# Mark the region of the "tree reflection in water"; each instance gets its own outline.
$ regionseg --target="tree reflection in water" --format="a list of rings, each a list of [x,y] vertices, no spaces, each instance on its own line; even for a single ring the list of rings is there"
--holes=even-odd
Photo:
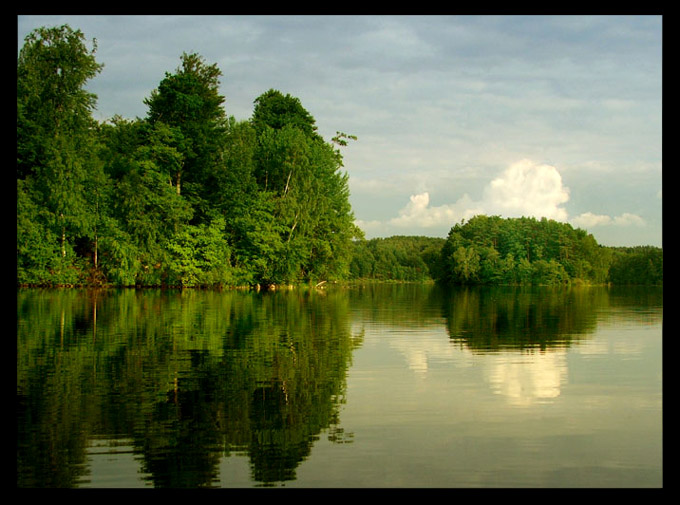
[[[18,295],[18,486],[23,487],[75,487],[86,478],[85,453],[90,439],[112,434],[131,439],[146,479],[155,487],[200,487],[217,485],[219,460],[235,450],[249,455],[253,479],[264,485],[295,479],[295,471],[323,430],[334,430],[338,422],[338,407],[343,397],[345,377],[354,343],[350,335],[346,297],[304,289],[280,293],[127,291],[21,290]]]
[[[341,427],[339,412],[345,398],[347,375],[354,351],[363,343],[362,325],[371,333],[400,331],[399,337],[389,339],[400,351],[419,354],[410,363],[422,376],[433,353],[495,354],[502,357],[486,378],[494,390],[522,406],[530,398],[549,399],[560,392],[560,356],[570,347],[586,340],[605,314],[617,315],[617,306],[641,309],[619,311],[652,322],[662,319],[662,291],[596,288],[447,288],[416,284],[270,292],[126,290],[19,290],[17,297],[17,478],[19,487],[75,487],[87,484],[92,446],[107,440],[130,447],[145,483],[155,487],[205,487],[221,485],[220,464],[226,458],[247,456],[250,466],[250,485],[272,486],[295,480],[300,463],[310,458],[315,443],[325,434],[331,443],[346,444],[354,438]],[[519,362],[530,354],[546,357],[530,368]],[[426,334],[445,336],[435,342],[421,336],[428,328],[437,330]],[[139,477],[126,483],[139,485]]]

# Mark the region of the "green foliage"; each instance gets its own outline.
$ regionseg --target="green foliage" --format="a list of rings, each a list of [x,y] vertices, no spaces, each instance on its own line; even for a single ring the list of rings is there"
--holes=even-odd
[[[524,218],[504,219],[498,216],[479,215],[464,223],[457,224],[452,227],[441,251],[438,279],[453,284],[562,285],[571,283],[660,284],[663,278],[662,250],[657,248],[635,248],[631,250],[620,250],[599,246],[593,236],[581,229],[574,229],[571,225],[546,219]]]
[[[68,284],[81,282],[83,252],[79,250],[96,234],[98,196],[96,192],[101,177],[101,165],[95,157],[94,122],[90,116],[97,98],[84,89],[86,82],[98,74],[102,67],[95,61],[94,52],[87,49],[83,34],[66,26],[37,29],[27,36],[17,62],[17,226],[17,278],[21,283]]]
[[[360,233],[353,223],[354,219],[349,202],[348,177],[340,171],[342,163],[340,154],[317,134],[313,117],[303,109],[298,100],[271,90],[257,99],[252,121],[257,143],[254,154],[253,176],[260,191],[270,199],[272,218],[266,229],[270,245],[266,249],[277,256],[268,263],[272,266],[262,278],[263,283],[290,283],[338,279],[346,276],[351,252],[350,241]]]
[[[222,286],[229,285],[231,281],[229,258],[231,253],[224,234],[225,219],[219,218],[208,225],[195,226],[191,225],[186,225],[172,237],[167,246],[169,253],[168,268],[169,284],[185,287],[208,286]]]
[[[621,248],[615,248],[613,251],[613,259],[609,274],[609,281],[615,284],[634,285],[663,285],[663,249],[647,246],[645,247]]]
[[[147,119],[153,131],[160,134],[156,146],[165,146],[169,160],[161,166],[171,177],[177,193],[183,194],[194,210],[194,223],[208,222],[214,217],[206,193],[211,176],[223,159],[224,138],[226,126],[226,117],[223,107],[224,97],[219,94],[219,79],[222,73],[215,64],[209,66],[199,54],[182,53],[181,64],[174,74],[168,73],[158,86],[144,102],[149,108]]]
[[[546,219],[525,218],[505,219],[498,216],[487,216],[481,215],[452,227],[441,253],[441,269],[439,279],[452,284],[525,284],[558,285],[576,281],[595,283],[606,282],[611,256],[608,250],[598,245],[593,237],[582,230],[573,228],[568,224]]]
[[[439,265],[439,253],[445,240],[440,238],[409,236],[395,236],[387,238],[376,238],[368,240],[358,240],[353,243],[353,252],[349,270],[349,279],[362,280],[426,281],[434,279]]]
[[[22,180],[17,180],[17,281],[21,284],[52,284],[54,271],[58,268],[60,255],[58,244],[58,238],[44,223],[41,210],[28,193],[27,184]]]
[[[278,90],[270,89],[255,100],[255,106],[251,122],[258,132],[261,132],[267,128],[278,130],[288,126],[299,130],[306,136],[312,138],[318,138],[315,120],[303,107],[299,99],[287,94],[285,96]]]
[[[39,28],[28,35],[20,52],[17,63],[17,177],[23,178],[41,169],[54,153],[67,142],[77,143],[92,125],[91,112],[96,106],[96,96],[84,90],[84,85],[101,71],[102,66],[95,61],[96,41],[91,51],[86,47],[84,34],[65,25],[52,28]],[[67,146],[70,152],[73,146]]]
[[[352,239],[359,236],[350,206],[347,174],[341,172],[342,156],[317,133],[314,119],[302,106],[298,99],[271,89],[257,99],[252,119],[238,122],[226,116],[219,90],[220,70],[196,54],[182,54],[180,67],[167,74],[144,102],[149,110],[144,119],[127,120],[117,116],[100,125],[90,117],[97,97],[85,90],[84,85],[101,70],[80,32],[64,27],[37,30],[28,36],[17,63],[17,276],[18,284],[88,284],[210,286],[236,284],[275,284],[338,279],[348,275]],[[339,133],[332,141],[342,146],[355,136]]]

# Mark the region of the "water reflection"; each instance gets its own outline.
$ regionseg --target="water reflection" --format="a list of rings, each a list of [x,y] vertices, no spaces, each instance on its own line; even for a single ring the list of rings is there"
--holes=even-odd
[[[592,343],[588,338],[598,325],[614,324],[622,318],[629,324],[632,320],[640,324],[656,324],[662,319],[663,305],[662,289],[582,287],[563,288],[527,287],[462,287],[446,290],[443,299],[443,311],[449,335],[453,343],[473,353],[496,355],[487,362],[487,380],[492,390],[506,399],[510,405],[525,406],[552,401],[560,395],[568,377],[567,349],[577,346],[582,354],[596,352],[602,341]],[[614,353],[634,353],[644,348],[641,342],[624,341],[606,345],[600,352],[611,352],[610,345],[615,346]]]
[[[630,305],[639,306],[644,302],[645,312],[650,322],[661,317],[663,300],[661,291],[645,290],[645,299],[641,300],[634,291],[615,291],[615,296],[610,296],[610,290],[606,288],[578,287],[570,288],[520,287],[470,287],[451,289],[444,292],[442,310],[446,319],[447,329],[453,342],[477,352],[516,351],[531,349],[547,351],[570,346],[593,332],[601,320],[601,314],[611,315],[614,311],[612,305],[623,307]],[[621,314],[631,314],[628,309]]]
[[[537,353],[513,355],[506,355],[497,359],[489,366],[488,375],[489,384],[494,392],[503,396],[511,405],[520,406],[528,406],[538,402],[544,402],[553,400],[559,396],[563,385],[567,379],[567,372],[566,351],[557,351],[550,353]]]
[[[468,399],[491,393],[518,410],[559,399],[568,381],[568,355],[576,349],[585,358],[613,352],[640,355],[640,343],[634,339],[590,340],[595,329],[657,324],[662,320],[662,290],[613,290],[605,288],[540,289],[534,288],[445,288],[427,285],[383,285],[269,293],[147,290],[141,291],[19,290],[17,297],[17,342],[18,486],[23,487],[133,486],[174,487],[205,487],[225,485],[225,470],[241,472],[239,462],[247,461],[243,485],[270,486],[293,482],[302,463],[312,460],[316,442],[358,446],[351,428],[344,428],[339,415],[346,400],[347,376],[357,349],[377,353],[362,377],[370,384],[395,381],[369,398],[376,415],[393,415],[392,419],[415,419],[415,431],[423,420],[413,416],[427,404],[431,418],[455,419],[438,410],[445,391],[458,417],[488,411],[505,412],[497,402],[470,410]],[[421,381],[413,385],[397,365],[386,367],[385,344],[403,358],[401,364]]]
[[[217,483],[219,459],[234,453],[249,455],[252,478],[263,485],[294,479],[296,466],[307,456],[314,441],[322,431],[338,425],[338,407],[343,400],[344,381],[354,343],[349,332],[347,297],[299,291],[273,294],[145,291],[107,291],[103,292],[29,290],[18,293],[17,345],[18,451],[18,485],[22,487],[72,487],[88,481],[86,458],[94,439],[123,433],[139,457],[143,477],[155,487],[203,487]]]

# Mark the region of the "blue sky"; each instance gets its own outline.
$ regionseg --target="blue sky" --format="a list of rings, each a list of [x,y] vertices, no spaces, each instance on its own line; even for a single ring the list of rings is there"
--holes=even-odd
[[[525,215],[559,220],[589,230],[602,245],[662,245],[662,16],[216,16],[121,16],[32,15],[17,17],[18,49],[33,28],[66,24],[97,40],[96,58],[105,68],[87,87],[98,96],[97,120],[106,120],[117,114],[130,119],[147,115],[143,101],[168,73],[177,70],[182,52],[196,52],[221,69],[226,113],[241,121],[251,117],[254,99],[271,88],[296,96],[315,119],[320,132],[328,141],[338,130],[358,136],[343,151],[355,216],[367,237],[398,235],[446,236],[452,225],[479,213],[509,217]]]

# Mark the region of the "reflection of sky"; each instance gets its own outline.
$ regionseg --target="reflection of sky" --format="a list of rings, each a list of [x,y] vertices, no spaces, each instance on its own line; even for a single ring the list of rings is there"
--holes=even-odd
[[[566,351],[560,349],[554,352],[522,354],[511,353],[500,355],[494,355],[494,360],[490,362],[487,372],[487,376],[490,386],[495,393],[504,396],[512,405],[525,406],[538,402],[554,399],[560,395],[562,385],[567,381],[567,370]]]
[[[425,380],[432,369],[439,364],[461,368],[472,366],[483,366],[485,379],[493,393],[503,396],[511,405],[524,406],[531,405],[537,402],[552,400],[560,395],[561,389],[567,379],[567,362],[565,349],[559,349],[549,352],[522,352],[492,353],[484,355],[476,355],[466,348],[452,345],[444,329],[436,331],[433,327],[421,332],[412,329],[392,327],[389,330],[389,346],[400,354],[405,360],[409,369],[418,379]]]
[[[423,334],[419,334],[413,333],[415,338],[401,338],[390,340],[391,347],[400,352],[407,361],[409,369],[416,373],[418,377],[424,378],[427,374],[432,362],[436,360],[441,361],[450,361],[454,359],[457,352],[450,344],[446,335],[442,328],[442,332],[434,332]]]
[[[547,351],[530,350],[483,353],[474,352],[464,345],[453,344],[444,326],[432,321],[430,325],[370,324],[355,322],[355,330],[365,336],[364,347],[379,346],[373,350],[379,354],[383,344],[396,352],[395,357],[398,361],[391,364],[396,367],[405,365],[419,382],[441,380],[444,376],[432,376],[445,370],[460,370],[468,368],[477,368],[489,391],[506,402],[510,406],[529,406],[552,401],[560,397],[569,381],[570,358],[603,358],[607,356],[621,360],[639,359],[643,356],[648,342],[640,337],[637,330],[640,325],[646,328],[660,321],[660,317],[640,322],[636,319],[608,317],[599,321],[600,331],[595,335],[579,340],[569,347],[552,348]]]
[[[559,487],[566,486],[658,486],[661,481],[661,338],[659,325],[640,325],[628,320],[601,328],[557,348],[484,352],[467,347],[463,340],[452,341],[443,324],[398,324],[367,319],[355,321],[357,332],[364,335],[362,345],[356,350],[348,377],[346,398],[340,416],[343,428],[353,434],[354,444],[330,447],[322,438],[314,446],[315,463],[302,465],[298,474],[301,486],[313,482],[336,487],[340,474],[352,486],[499,486]]]

